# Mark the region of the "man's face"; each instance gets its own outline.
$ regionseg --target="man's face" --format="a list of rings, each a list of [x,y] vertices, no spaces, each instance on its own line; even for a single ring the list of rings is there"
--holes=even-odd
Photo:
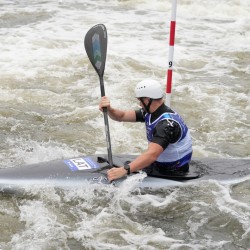
[[[146,110],[144,104],[147,106],[149,102],[150,98],[144,97],[140,98],[137,98],[139,102],[140,107],[142,107],[145,112]]]

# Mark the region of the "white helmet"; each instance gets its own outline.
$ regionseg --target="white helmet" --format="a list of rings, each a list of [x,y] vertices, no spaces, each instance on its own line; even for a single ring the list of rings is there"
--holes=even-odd
[[[136,98],[147,97],[154,99],[159,99],[163,97],[163,91],[160,83],[152,79],[145,79],[138,83],[135,88],[135,92]]]

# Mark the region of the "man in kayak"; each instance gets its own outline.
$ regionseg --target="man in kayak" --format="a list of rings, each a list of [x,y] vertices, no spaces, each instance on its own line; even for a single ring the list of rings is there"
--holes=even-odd
[[[149,78],[138,83],[135,89],[135,95],[140,103],[141,109],[137,110],[129,110],[125,111],[114,108],[110,105],[110,100],[107,96],[102,97],[98,108],[102,111],[105,106],[107,108],[109,117],[115,121],[134,122],[145,122],[148,142],[148,149],[134,160],[128,164],[125,164],[123,167],[110,169],[107,173],[109,181],[115,180],[134,172],[143,169],[150,175],[153,169],[155,177],[155,170],[161,175],[171,172],[187,172],[189,169],[189,165],[192,155],[192,140],[188,128],[181,117],[174,111],[164,104],[163,91],[161,85],[156,81]]]

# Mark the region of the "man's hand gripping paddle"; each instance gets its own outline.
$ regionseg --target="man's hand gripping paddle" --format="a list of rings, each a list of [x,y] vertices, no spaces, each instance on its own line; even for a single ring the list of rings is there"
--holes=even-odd
[[[86,52],[90,61],[92,65],[96,71],[99,77],[100,82],[101,96],[105,96],[105,92],[103,76],[104,74],[106,58],[107,48],[107,32],[106,27],[102,24],[97,24],[88,31],[85,37],[84,42]],[[109,165],[112,167],[113,165],[110,136],[108,118],[107,112],[107,108],[103,108],[106,137],[108,156]]]

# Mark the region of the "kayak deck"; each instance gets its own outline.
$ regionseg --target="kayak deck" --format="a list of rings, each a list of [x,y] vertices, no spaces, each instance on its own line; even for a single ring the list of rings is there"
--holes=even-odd
[[[63,160],[57,160],[28,165],[0,169],[0,192],[5,193],[14,193],[19,189],[28,185],[53,185],[60,188],[75,187],[79,185],[83,185],[84,180],[93,183],[109,184],[106,174],[107,170],[111,167],[103,160],[108,158],[104,155],[92,155]],[[166,187],[175,185],[179,185],[184,182],[194,182],[202,180],[214,180],[226,182],[231,182],[250,175],[250,159],[221,159],[201,158],[199,159],[192,159],[190,166],[190,170],[186,175],[180,176],[183,178],[176,178],[176,176],[170,176],[162,178],[151,177],[147,176],[140,183],[140,187],[145,188],[151,188]],[[127,161],[131,161],[137,157],[136,155],[115,155],[113,157],[114,165],[121,166]],[[123,178],[113,183],[115,185],[119,185],[125,178]]]

